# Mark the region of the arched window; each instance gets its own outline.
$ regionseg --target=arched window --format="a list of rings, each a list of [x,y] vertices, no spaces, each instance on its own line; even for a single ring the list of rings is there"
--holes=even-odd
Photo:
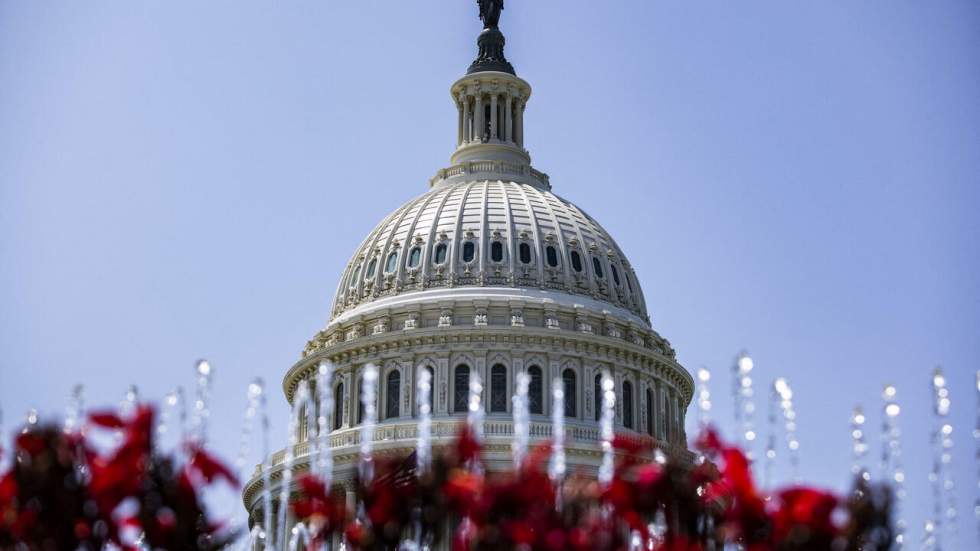
[[[454,403],[453,412],[468,412],[469,387],[470,369],[467,365],[461,364],[456,367],[454,374]]]
[[[397,252],[393,252],[388,256],[385,267],[385,271],[388,273],[394,272],[397,267],[397,260],[398,256]]]
[[[503,259],[503,244],[498,241],[494,241],[491,245],[491,260],[495,262],[501,262]]]
[[[501,364],[496,364],[491,368],[490,385],[491,389],[490,398],[490,413],[502,412],[506,412],[508,396],[507,389],[507,371],[505,366]]]
[[[647,431],[650,436],[654,436],[654,432],[653,393],[651,389],[647,388],[645,393],[646,409],[646,421]]]
[[[594,382],[594,412],[595,420],[598,421],[601,419],[603,396],[602,385],[602,378],[601,374],[596,374]]]
[[[409,254],[408,265],[410,268],[414,268],[418,266],[420,261],[421,255],[421,251],[420,247],[413,247]]]
[[[558,258],[557,251],[554,247],[549,245],[546,249],[546,258],[547,262],[550,267],[558,267]]]
[[[439,264],[443,264],[446,260],[447,250],[447,246],[445,243],[441,243],[436,246],[434,254],[434,263],[438,265]]]
[[[357,404],[357,414],[356,421],[359,425],[363,421],[364,413],[364,406],[361,395],[363,391],[362,387],[363,385],[363,377],[359,377],[357,383],[356,389],[357,391],[355,397]]]
[[[358,284],[361,266],[359,264],[354,270],[352,274],[350,282],[350,286],[355,286]]]
[[[592,257],[594,272],[597,278],[603,279],[604,277],[602,265],[600,261],[597,257]]]
[[[366,278],[370,279],[374,276],[377,264],[377,258],[372,258],[368,265],[366,274]]]
[[[528,390],[528,399],[529,413],[534,414],[544,414],[543,402],[543,376],[541,367],[535,365],[528,368],[528,374],[530,378]]]
[[[343,405],[347,398],[344,393],[344,385],[342,382],[337,384],[334,390],[334,407],[332,424],[333,430],[337,430],[341,428],[343,423]]]
[[[563,371],[562,376],[564,395],[564,415],[567,417],[575,417],[576,413],[576,373],[570,368]]]
[[[611,273],[614,281],[617,286],[620,285],[620,279],[619,274],[617,268],[615,264],[610,264]]]
[[[436,388],[433,369],[429,366],[426,366],[421,369],[428,372],[429,376],[430,386],[430,390],[428,398],[429,410],[431,414],[433,411],[433,396]],[[416,408],[421,405],[418,394],[416,394]],[[417,385],[418,380],[416,380],[416,389]]]
[[[530,246],[526,243],[521,243],[519,247],[519,255],[521,263],[525,264],[529,264],[531,261],[531,250]]]
[[[400,371],[394,370],[387,376],[386,389],[386,410],[385,419],[394,418],[400,415],[399,409],[400,397]]]
[[[571,263],[573,268],[575,272],[581,272],[583,268],[580,254],[577,251],[573,250],[570,253]]]
[[[628,381],[624,381],[622,386],[623,396],[623,423],[626,428],[634,429],[633,418],[633,388],[631,382]]]
[[[468,241],[463,244],[462,260],[467,263],[473,261],[475,257],[475,245],[472,241]]]

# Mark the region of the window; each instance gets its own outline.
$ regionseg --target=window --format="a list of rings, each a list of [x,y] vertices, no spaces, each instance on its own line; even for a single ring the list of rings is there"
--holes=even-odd
[[[612,276],[614,281],[617,286],[620,285],[620,279],[619,274],[617,268],[614,264],[610,264],[610,268]]]
[[[358,424],[363,421],[364,413],[364,404],[361,396],[363,383],[363,376],[357,380],[357,392],[356,396],[357,404],[357,416],[356,420]]]
[[[463,244],[463,250],[462,257],[463,261],[468,263],[473,261],[475,257],[475,245],[472,241],[468,241]]]
[[[623,396],[623,423],[626,428],[634,429],[633,420],[633,391],[632,384],[628,381],[624,381],[622,386]]]
[[[528,395],[529,413],[534,414],[543,414],[543,376],[541,368],[537,366],[532,366],[527,370],[530,378],[528,390]]]
[[[650,436],[654,436],[653,407],[653,393],[651,389],[647,388],[645,393],[646,409],[646,425],[647,431]]]
[[[571,262],[573,269],[577,272],[581,272],[583,268],[580,255],[576,250],[572,250],[570,254]]]
[[[397,369],[388,374],[386,385],[386,406],[385,419],[399,417],[400,385],[400,373]]]
[[[394,272],[397,267],[397,260],[398,256],[397,252],[392,252],[388,257],[386,262],[385,271],[388,273]]]
[[[453,412],[468,412],[469,388],[470,369],[466,364],[461,364],[455,368],[454,385],[454,403]]]
[[[556,249],[552,246],[548,246],[546,249],[546,258],[547,262],[550,267],[558,267],[558,257]]]
[[[601,419],[603,396],[602,387],[602,377],[600,373],[595,376],[594,387],[594,412],[595,420],[598,421]]]
[[[524,264],[529,264],[531,261],[531,251],[530,246],[526,243],[521,243],[519,247],[519,253],[520,261]]]
[[[624,273],[624,277],[628,288],[632,294],[633,290],[631,282],[628,273]]]
[[[594,272],[597,278],[602,279],[604,276],[602,266],[600,260],[596,257],[592,257]]]
[[[565,369],[562,374],[562,378],[564,395],[564,415],[567,417],[575,417],[576,413],[576,375],[573,369]]]
[[[434,372],[432,368],[426,365],[423,369],[424,371],[428,372],[430,385],[428,400],[429,409],[430,413],[433,413],[433,397],[435,389],[435,385]],[[417,402],[416,406],[421,405],[421,402]],[[418,394],[416,394],[416,398],[418,401]]]
[[[334,431],[340,429],[343,423],[343,407],[346,397],[344,394],[344,385],[341,381],[334,389],[334,406],[332,426]]]
[[[350,282],[350,286],[356,286],[358,282],[360,273],[360,265],[358,265],[354,270],[352,274]]]
[[[445,262],[447,253],[447,244],[441,243],[436,246],[434,256],[434,263],[438,265],[438,264],[442,264]]]
[[[491,260],[495,262],[501,262],[503,259],[503,245],[500,241],[496,241],[491,244]]]
[[[421,253],[420,247],[413,247],[409,254],[408,265],[410,268],[414,268],[418,266],[420,261]]]
[[[491,369],[491,380],[490,413],[501,412],[506,412],[508,396],[507,389],[507,375],[506,366],[499,364],[495,364]]]
[[[377,258],[372,258],[368,265],[366,274],[366,278],[370,279],[374,276],[377,264]]]

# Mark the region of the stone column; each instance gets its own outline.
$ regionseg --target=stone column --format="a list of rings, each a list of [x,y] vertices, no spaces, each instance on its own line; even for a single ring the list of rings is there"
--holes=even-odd
[[[525,105],[524,101],[522,97],[517,97],[515,106],[516,110],[516,128],[514,129],[515,141],[518,145],[523,147],[524,143],[523,126],[523,113]]]
[[[342,428],[347,428],[353,425],[353,415],[355,410],[351,407],[354,405],[351,398],[354,394],[352,373],[350,367],[343,373],[344,381],[344,396],[338,396],[334,398],[343,401],[343,405],[341,409],[342,415],[341,424]]]
[[[513,114],[512,107],[513,97],[508,90],[508,92],[505,97],[506,102],[505,109],[505,142],[513,142]]]
[[[490,138],[495,141],[498,137],[498,94],[495,93],[491,95],[491,107]]]
[[[465,101],[465,95],[461,93],[458,96],[458,102],[457,106],[458,114],[457,145],[458,146],[463,143],[464,115],[463,114],[463,105]]]
[[[469,143],[472,139],[472,123],[470,119],[469,98],[464,92],[463,96],[462,135],[462,143]]]
[[[483,130],[485,125],[482,95],[478,92],[475,98],[474,109],[475,107],[474,119],[473,140],[478,142],[482,141],[483,135]]]

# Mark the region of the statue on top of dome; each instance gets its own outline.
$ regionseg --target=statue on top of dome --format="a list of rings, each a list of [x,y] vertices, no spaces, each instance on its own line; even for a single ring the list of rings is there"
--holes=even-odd
[[[504,9],[503,0],[477,0],[480,11],[480,18],[484,23],[484,29],[495,29],[498,27],[500,12]]]

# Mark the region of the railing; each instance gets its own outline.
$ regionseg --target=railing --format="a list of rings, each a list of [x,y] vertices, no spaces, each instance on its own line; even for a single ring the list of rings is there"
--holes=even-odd
[[[406,442],[413,446],[417,435],[417,421],[392,424],[383,423],[376,426],[373,442],[380,443],[398,441]],[[570,421],[565,424],[565,437],[567,442],[595,442],[597,447],[601,437],[599,428],[591,424]],[[334,449],[355,447],[361,444],[361,430],[359,426],[336,431],[330,435],[330,446]],[[669,454],[690,461],[694,456],[684,447],[676,444],[657,441],[648,436],[640,434],[632,435],[628,433],[620,436],[641,441],[651,441],[658,447]],[[484,423],[484,437],[489,438],[510,437],[514,434],[512,421],[508,419],[486,419]],[[434,422],[431,427],[432,438],[454,438],[458,433],[463,419],[459,418],[449,422]],[[553,425],[547,421],[532,421],[529,426],[529,435],[533,438],[551,438]],[[294,449],[294,456],[298,458],[308,455],[313,451],[311,441],[298,443]],[[272,454],[272,467],[280,465],[285,461],[285,449]],[[260,473],[261,465],[256,467],[256,475]]]
[[[550,183],[548,175],[527,165],[503,161],[471,161],[454,165],[439,170],[430,180],[430,188],[447,179],[468,174],[474,175],[483,174],[496,174],[522,176],[526,176],[543,187],[550,189]]]

